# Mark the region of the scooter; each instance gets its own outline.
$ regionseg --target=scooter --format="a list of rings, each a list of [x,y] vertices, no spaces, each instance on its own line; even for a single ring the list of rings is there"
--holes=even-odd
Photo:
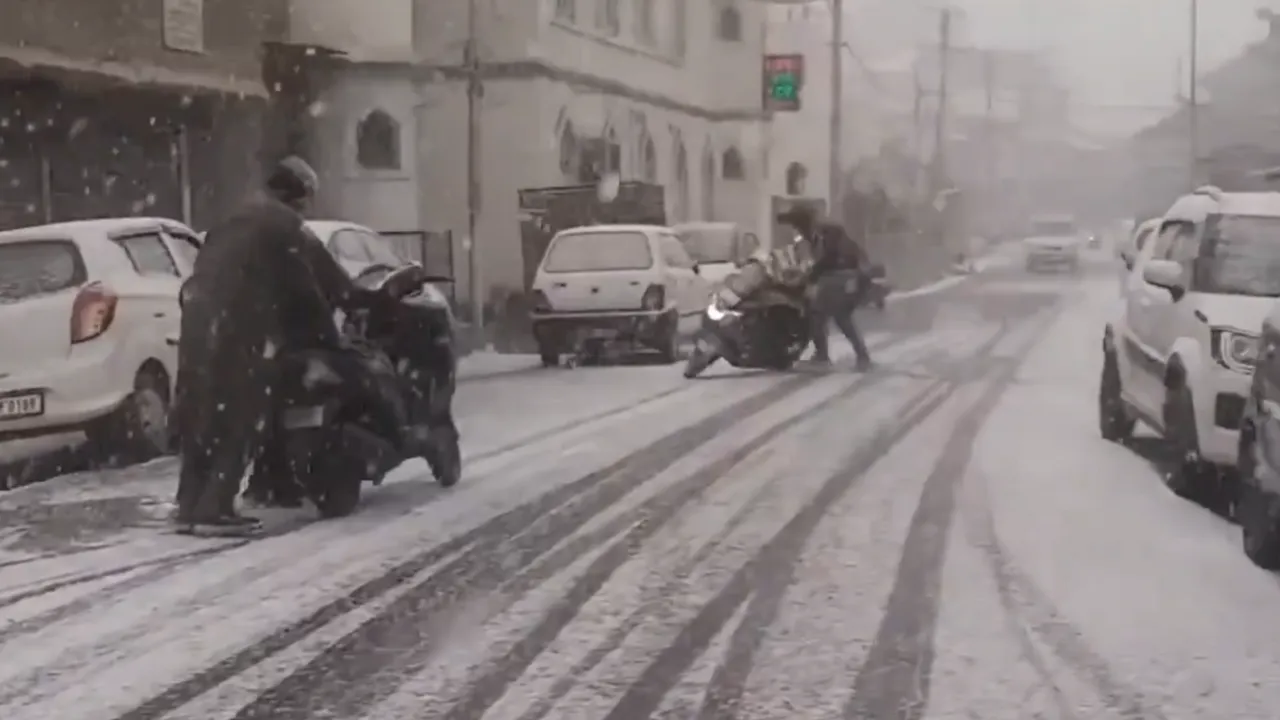
[[[355,278],[358,284],[387,294],[396,301],[394,316],[388,317],[365,311],[345,319],[342,335],[348,344],[340,359],[333,351],[306,351],[283,361],[294,365],[287,369],[283,406],[277,419],[292,478],[310,497],[324,518],[347,516],[359,505],[364,481],[380,485],[387,473],[412,456],[425,458],[441,486],[451,487],[461,479],[462,463],[458,433],[450,411],[456,383],[456,359],[447,305],[439,307],[444,298],[425,283],[448,281],[427,276],[420,266],[412,265],[397,269],[375,266]],[[347,363],[361,362],[367,385],[362,392],[353,392],[333,365],[339,359]]]

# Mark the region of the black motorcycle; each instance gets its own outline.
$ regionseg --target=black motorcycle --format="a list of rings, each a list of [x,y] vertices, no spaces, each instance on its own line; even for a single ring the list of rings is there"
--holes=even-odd
[[[349,515],[359,504],[363,481],[379,485],[387,473],[409,457],[424,457],[441,485],[448,488],[460,480],[462,469],[459,435],[450,412],[456,384],[456,360],[451,319],[446,299],[427,283],[448,280],[430,277],[417,265],[397,269],[381,266],[368,267],[355,280],[359,285],[386,293],[396,300],[394,316],[366,311],[353,314],[343,325],[344,351],[305,351],[287,358],[283,408],[277,420],[294,481],[307,492],[324,518]],[[335,366],[338,360],[350,366],[357,363],[367,387],[355,393]]]
[[[793,366],[809,344],[809,314],[802,290],[775,287],[761,290],[741,300],[725,289],[715,293],[703,315],[701,328],[695,337],[695,346],[686,363],[683,375],[687,378],[695,378],[721,358],[736,368],[786,370]]]

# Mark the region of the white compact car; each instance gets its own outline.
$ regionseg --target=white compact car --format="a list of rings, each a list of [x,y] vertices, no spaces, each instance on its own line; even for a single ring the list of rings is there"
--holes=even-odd
[[[1069,216],[1042,216],[1033,219],[1030,234],[1023,240],[1026,270],[1033,272],[1048,268],[1066,268],[1074,271],[1079,269],[1082,243],[1081,233],[1074,219]]]
[[[1235,468],[1242,417],[1256,359],[1260,327],[1280,295],[1280,193],[1228,193],[1209,186],[1179,199],[1161,219],[1153,236],[1140,249],[1124,286],[1122,306],[1116,319],[1107,326],[1103,340],[1104,358],[1099,402],[1101,435],[1120,442],[1130,435],[1138,419],[1155,429],[1173,447],[1178,463],[1166,480],[1177,493],[1192,496],[1224,479]]]
[[[667,227],[640,225],[597,225],[561,231],[550,241],[533,282],[532,330],[544,365],[556,366],[562,353],[570,352],[586,343],[625,342],[657,350],[669,363],[678,360],[680,338],[692,335],[698,329],[711,289],[674,231]]]
[[[180,329],[179,289],[192,268],[201,243],[196,234],[182,223],[158,218],[126,218],[80,221],[0,232],[0,365],[0,441],[84,430],[92,444],[137,461],[163,453],[170,447],[168,417],[177,369],[177,340]]]

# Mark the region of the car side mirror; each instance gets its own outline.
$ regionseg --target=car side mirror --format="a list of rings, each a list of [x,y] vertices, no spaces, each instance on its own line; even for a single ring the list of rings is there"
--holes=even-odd
[[[1151,285],[1162,288],[1169,291],[1175,301],[1179,301],[1186,291],[1186,286],[1183,277],[1183,268],[1181,264],[1170,260],[1152,260],[1144,267],[1143,272],[1144,281]]]
[[[694,263],[692,267],[692,271],[697,275],[701,275],[701,268],[698,263]]]
[[[191,284],[193,279],[189,278],[181,284],[178,295],[178,300],[180,309],[186,306],[189,296],[194,290]]]

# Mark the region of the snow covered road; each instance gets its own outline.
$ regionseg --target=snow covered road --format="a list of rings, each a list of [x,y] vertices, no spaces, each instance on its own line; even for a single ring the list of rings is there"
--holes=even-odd
[[[1274,718],[1280,715],[1280,663],[1280,583],[1243,559],[1235,530],[1209,512],[1169,495],[1146,458],[1098,439],[1094,410],[1102,323],[1115,291],[1114,270],[1084,278],[1031,278],[1003,268],[930,295],[902,299],[868,324],[881,369],[864,377],[849,372],[768,374],[719,369],[691,382],[670,366],[523,372],[466,384],[457,398],[469,472],[459,487],[441,492],[413,465],[374,491],[358,516],[320,524],[291,512],[271,518],[269,536],[250,542],[192,540],[162,531],[174,482],[172,460],[118,472],[65,477],[0,496],[0,716],[8,720],[303,720],[760,719]]]

